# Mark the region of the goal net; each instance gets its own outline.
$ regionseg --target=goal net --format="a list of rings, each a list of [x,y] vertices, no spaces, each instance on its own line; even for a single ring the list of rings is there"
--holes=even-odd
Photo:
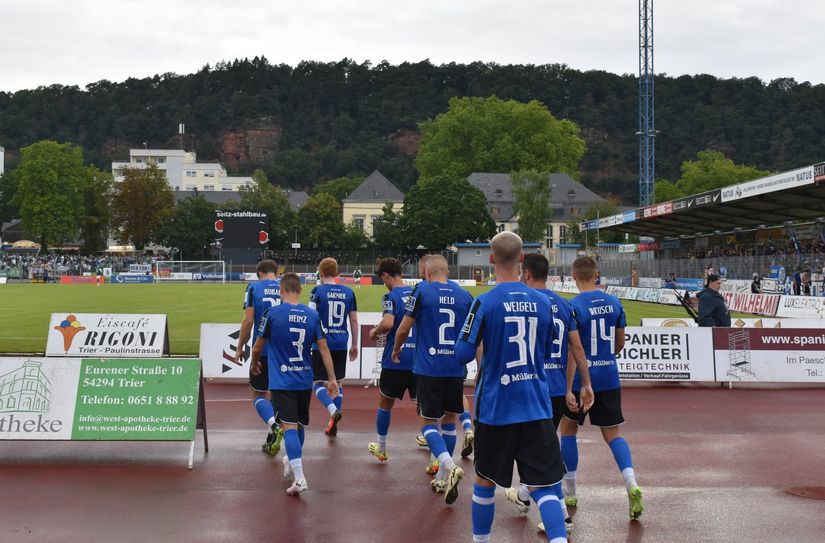
[[[206,281],[226,283],[225,261],[155,261],[155,267],[154,274],[156,282],[167,281]]]

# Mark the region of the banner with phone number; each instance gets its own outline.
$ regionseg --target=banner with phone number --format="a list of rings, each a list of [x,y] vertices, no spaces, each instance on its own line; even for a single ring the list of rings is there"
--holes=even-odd
[[[12,385],[0,388],[0,439],[53,440],[192,440],[195,431],[200,381],[200,359],[166,359],[158,360],[134,359],[22,358],[0,358],[0,382]]]

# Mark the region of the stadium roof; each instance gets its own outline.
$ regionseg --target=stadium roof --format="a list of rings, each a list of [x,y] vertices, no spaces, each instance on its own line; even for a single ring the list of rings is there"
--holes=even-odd
[[[659,239],[669,237],[704,235],[741,228],[750,229],[782,224],[787,221],[810,220],[825,216],[825,162],[753,180],[670,201],[628,211],[623,213],[581,223],[580,230],[610,230],[649,236]]]

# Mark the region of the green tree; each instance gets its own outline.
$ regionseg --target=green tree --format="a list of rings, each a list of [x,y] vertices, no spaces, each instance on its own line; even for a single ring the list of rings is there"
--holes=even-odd
[[[204,259],[206,250],[213,241],[214,236],[215,206],[201,195],[186,198],[177,202],[171,215],[158,229],[155,236],[160,243],[166,246],[180,249],[182,258],[191,260]]]
[[[304,249],[331,248],[339,248],[341,243],[344,229],[340,207],[336,199],[329,194],[319,194],[309,197],[298,213],[299,241]]]
[[[352,224],[348,224],[346,225],[342,225],[342,231],[339,242],[339,248],[344,249],[362,249],[367,248],[373,245],[372,241],[365,233],[362,229]]]
[[[49,246],[75,239],[78,234],[84,211],[83,188],[86,171],[83,164],[83,155],[80,148],[71,144],[62,144],[45,139],[22,149],[20,163],[15,173],[19,182],[16,198],[24,228],[34,236],[44,250]]]
[[[493,96],[488,98],[472,97],[450,99],[448,111],[420,124],[422,141],[414,164],[423,178],[445,175],[465,177],[474,172],[511,172],[531,169],[564,173],[578,178],[578,166],[586,148],[578,127],[572,121],[555,119],[546,106],[536,100],[524,103],[513,100],[502,100]]]
[[[722,152],[708,149],[698,153],[696,160],[683,162],[681,166],[681,177],[674,183],[663,180],[655,182],[655,194],[656,202],[663,202],[766,176],[772,172],[760,170],[755,167],[736,164],[725,156]]]
[[[10,221],[11,219],[19,217],[19,206],[16,202],[16,197],[19,186],[18,176],[16,174],[17,170],[8,171],[0,176],[0,223]]]
[[[553,211],[550,206],[550,200],[552,192],[549,172],[542,172],[535,170],[527,170],[511,174],[512,187],[515,199],[514,210],[518,217],[518,234],[526,241],[541,241],[545,240],[547,225],[553,215]]]
[[[323,193],[332,195],[340,203],[354,190],[364,181],[363,177],[350,178],[348,177],[343,177],[331,180],[319,185],[314,188],[313,193],[317,195]]]
[[[167,182],[165,173],[154,164],[150,164],[146,169],[123,168],[123,179],[116,188],[113,199],[113,223],[119,230],[119,238],[122,243],[132,242],[137,250],[143,250],[146,244],[155,240],[154,234],[170,217],[174,208],[174,195]]]
[[[387,202],[382,209],[382,215],[373,222],[373,242],[376,247],[384,249],[397,249],[401,247],[402,243],[401,230],[400,232],[401,213],[394,211],[393,203]]]
[[[430,250],[439,250],[457,242],[489,240],[495,233],[495,224],[487,209],[485,196],[466,179],[446,176],[439,176],[426,180],[421,180],[405,195],[401,223],[404,241],[409,248],[421,245]]]
[[[262,211],[268,214],[269,227],[270,247],[274,249],[281,249],[290,245],[296,218],[290,207],[286,193],[280,188],[271,184],[263,170],[257,169],[252,176],[255,182],[250,186],[241,188],[239,192],[240,200],[239,209]]]
[[[99,170],[93,166],[86,168],[83,186],[83,195],[84,207],[83,220],[81,226],[81,237],[83,241],[81,248],[83,254],[93,255],[106,249],[111,219],[111,202],[113,186],[113,182],[111,173]]]

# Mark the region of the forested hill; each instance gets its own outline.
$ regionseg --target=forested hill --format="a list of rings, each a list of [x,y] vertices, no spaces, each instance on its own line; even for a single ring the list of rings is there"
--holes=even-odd
[[[580,125],[588,147],[581,165],[581,181],[601,194],[620,194],[626,204],[635,203],[637,188],[637,81],[635,76],[575,70],[563,65],[432,64],[428,61],[401,65],[357,63],[345,59],[335,63],[304,62],[293,68],[257,58],[209,66],[187,76],[168,74],[116,83],[103,80],[85,87],[55,85],[0,95],[0,144],[7,148],[7,162],[14,167],[17,149],[42,139],[76,143],[84,148],[86,160],[106,169],[112,160],[127,160],[129,147],[169,148],[178,146],[177,123],[186,123],[185,148],[197,150],[199,160],[220,160],[234,173],[248,173],[261,166],[276,183],[295,188],[309,188],[318,182],[338,177],[365,175],[377,168],[405,190],[417,180],[413,162],[419,140],[416,123],[446,110],[450,96],[491,96],[522,101],[538,99],[558,118],[567,118]],[[706,148],[719,149],[736,162],[773,170],[785,170],[825,159],[825,85],[800,84],[789,78],[766,83],[756,78],[728,79],[702,76],[656,77],[657,178],[677,179],[680,163]]]

